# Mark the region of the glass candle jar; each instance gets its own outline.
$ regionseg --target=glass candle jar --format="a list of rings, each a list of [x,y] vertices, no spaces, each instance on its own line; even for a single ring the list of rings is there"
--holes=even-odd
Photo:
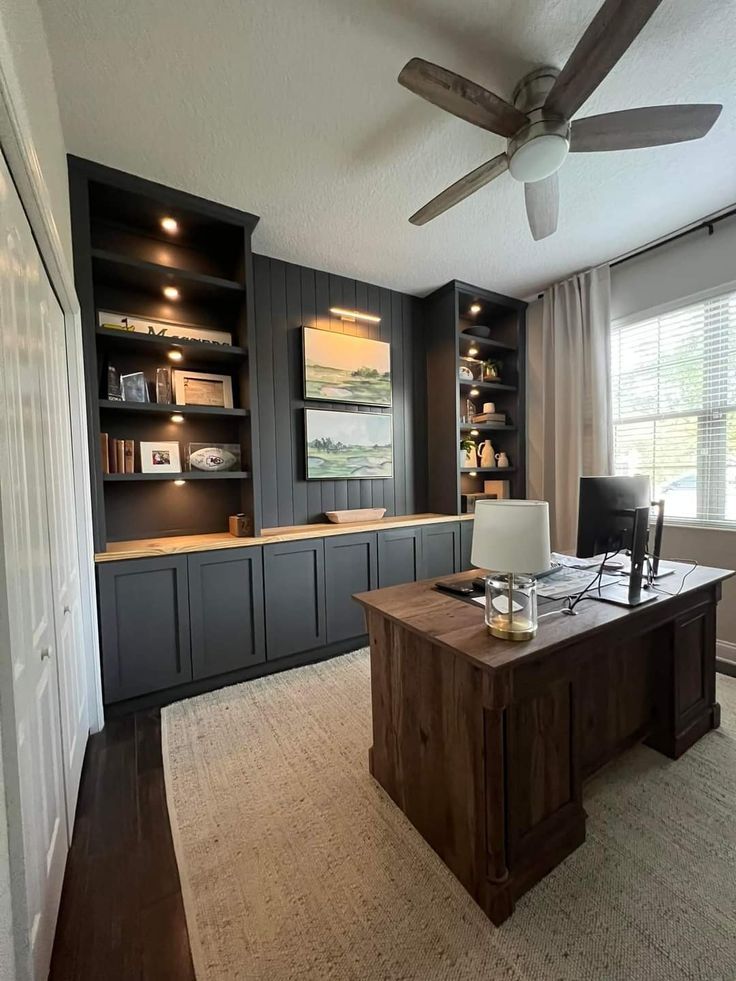
[[[531,639],[536,635],[538,623],[537,606],[536,579],[530,575],[490,575],[486,580],[485,621],[490,634],[501,639],[521,641]]]

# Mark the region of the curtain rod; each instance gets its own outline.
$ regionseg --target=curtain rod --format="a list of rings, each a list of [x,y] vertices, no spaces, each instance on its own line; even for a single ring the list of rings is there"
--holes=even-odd
[[[695,232],[707,229],[710,237],[714,232],[714,226],[721,221],[736,216],[736,205],[725,211],[704,219],[696,224],[645,245],[640,248],[609,261],[608,266],[612,268],[648,253],[669,244]],[[544,291],[537,293],[537,299],[543,299]]]
[[[704,219],[697,224],[659,240],[653,242],[608,263],[612,268],[641,256],[680,239],[695,232],[707,229],[710,237],[714,232],[714,226],[721,221],[736,215],[736,206],[711,218]]]

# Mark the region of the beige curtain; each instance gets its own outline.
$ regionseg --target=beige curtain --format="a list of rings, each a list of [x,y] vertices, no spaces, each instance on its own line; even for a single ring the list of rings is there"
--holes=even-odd
[[[613,466],[610,380],[610,268],[605,265],[575,276],[546,290],[542,303],[531,308],[529,317],[528,382],[529,448],[528,452],[529,496],[549,501],[552,544],[557,551],[574,551],[577,532],[578,486],[580,476],[611,474]]]

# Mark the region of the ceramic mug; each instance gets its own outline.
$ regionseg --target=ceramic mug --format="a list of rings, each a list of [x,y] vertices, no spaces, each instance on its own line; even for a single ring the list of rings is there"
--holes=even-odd
[[[491,402],[483,403],[483,414],[494,414],[496,411],[495,403]]]

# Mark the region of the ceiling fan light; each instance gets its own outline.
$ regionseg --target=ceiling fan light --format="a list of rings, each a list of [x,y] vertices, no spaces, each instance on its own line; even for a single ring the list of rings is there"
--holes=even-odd
[[[566,158],[569,148],[569,142],[565,137],[555,134],[542,134],[518,147],[511,157],[509,163],[509,169],[513,177],[518,181],[526,183],[534,183],[550,176],[558,170]]]

